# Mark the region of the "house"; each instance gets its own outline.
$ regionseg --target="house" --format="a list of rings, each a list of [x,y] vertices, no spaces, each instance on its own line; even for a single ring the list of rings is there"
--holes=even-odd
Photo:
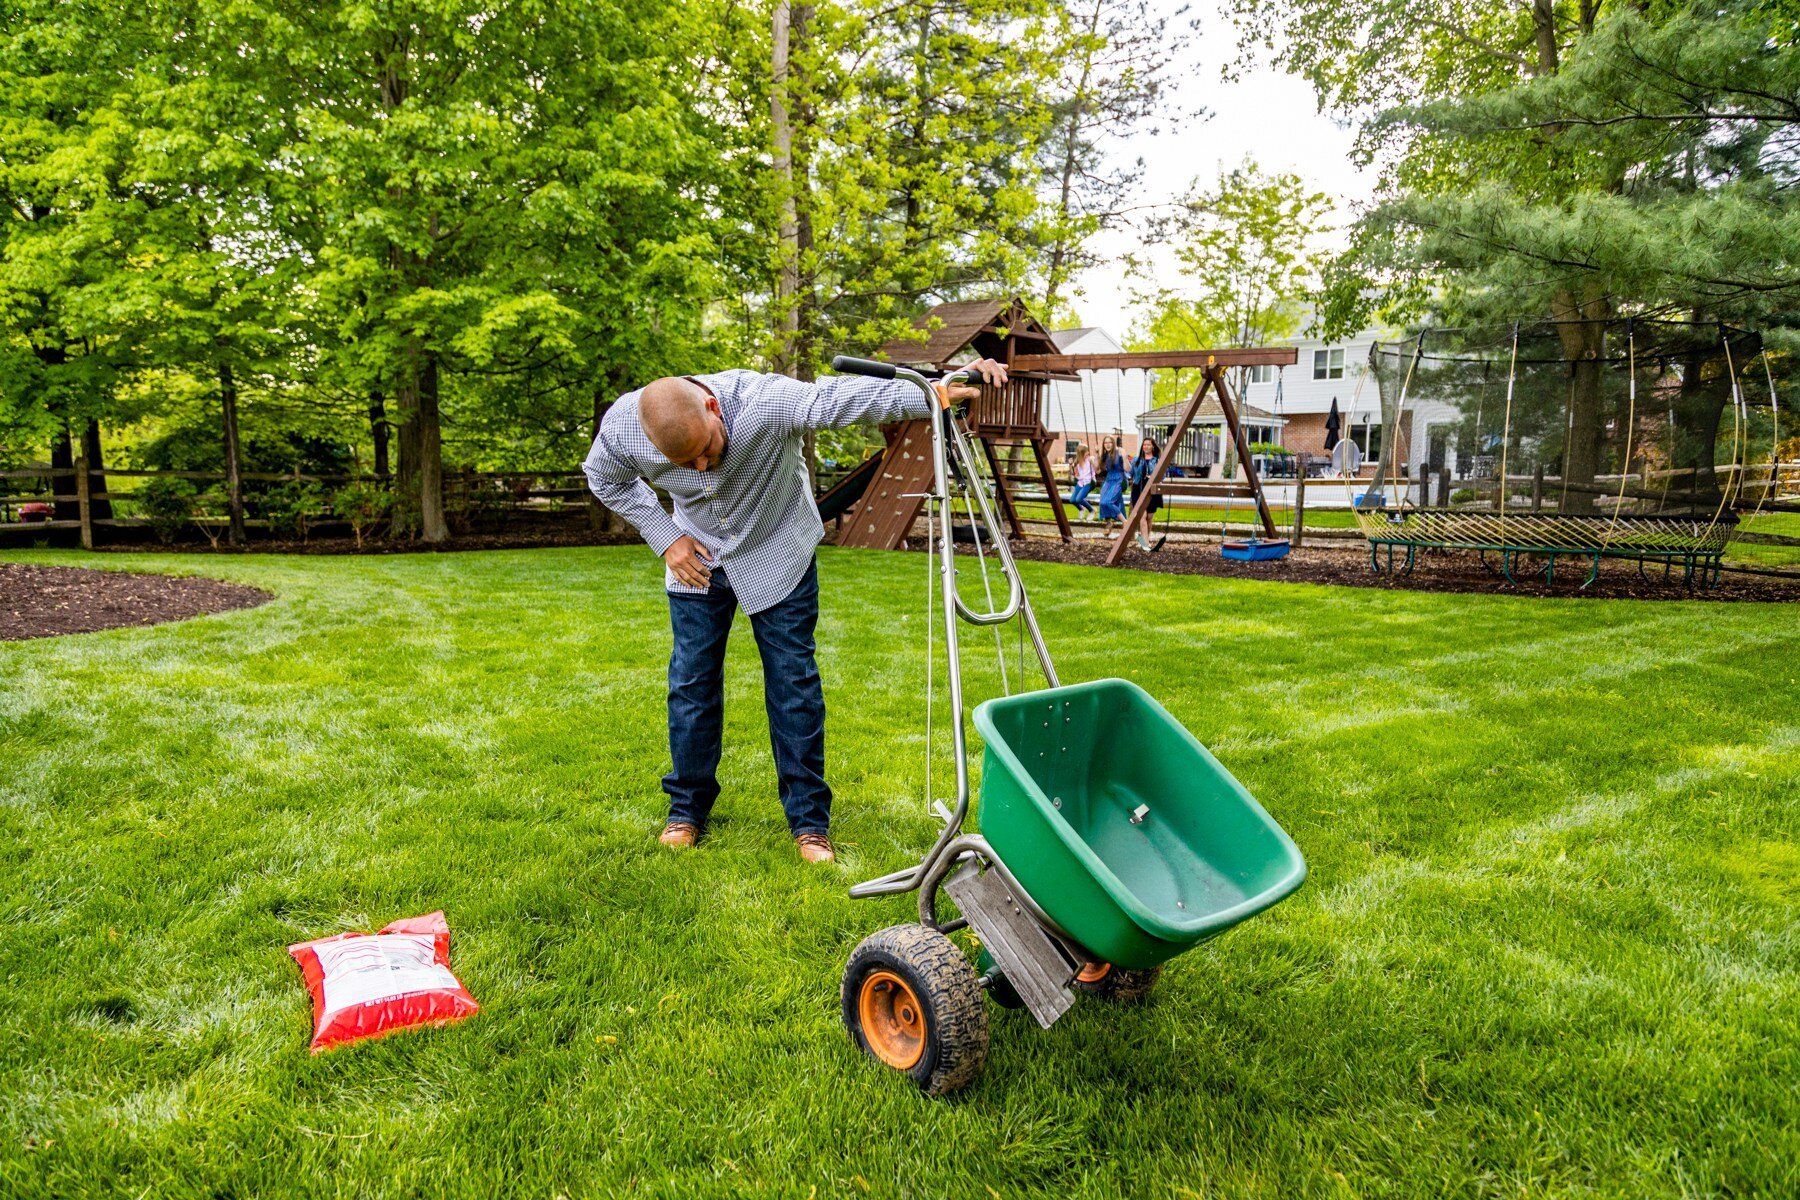
[[[1221,403],[1216,396],[1208,395],[1201,404],[1171,462],[1187,474],[1218,474],[1212,470],[1226,457],[1225,448],[1230,440]],[[1258,406],[1240,401],[1238,411],[1247,442],[1253,445],[1260,443],[1281,444],[1282,418]],[[1160,444],[1171,432],[1188,400],[1184,399],[1147,410],[1136,419],[1139,435],[1155,438]]]
[[[1394,341],[1399,335],[1393,330],[1370,328],[1334,342],[1303,335],[1281,341],[1295,346],[1300,360],[1293,368],[1248,368],[1243,400],[1283,419],[1281,445],[1298,455],[1324,456],[1325,425],[1334,400],[1340,412],[1339,435],[1355,442],[1362,453],[1364,474],[1372,475],[1382,458],[1387,431],[1380,391],[1370,367],[1371,349],[1377,341]],[[1414,475],[1422,462],[1434,473],[1448,470],[1460,478],[1471,464],[1457,462],[1456,433],[1464,418],[1460,410],[1450,403],[1414,392],[1407,397],[1400,448],[1407,475]]]
[[[1154,377],[1151,371],[1110,369],[1077,372],[1078,379],[1055,379],[1049,384],[1043,424],[1062,439],[1057,448],[1065,458],[1073,455],[1079,442],[1098,448],[1102,437],[1136,435],[1138,417],[1155,406],[1152,389]],[[1121,354],[1125,348],[1109,332],[1096,326],[1051,331],[1059,354]]]

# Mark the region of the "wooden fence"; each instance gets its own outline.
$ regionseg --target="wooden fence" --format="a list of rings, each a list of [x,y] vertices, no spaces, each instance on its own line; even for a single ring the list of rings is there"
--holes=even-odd
[[[93,490],[94,476],[108,479],[177,479],[199,484],[227,482],[223,471],[200,471],[91,468],[85,458],[77,458],[71,467],[28,467],[0,471],[0,529],[79,530],[82,547],[92,549],[96,528],[139,528],[151,524],[145,517],[94,516],[98,502],[136,502],[140,497],[132,490]],[[485,510],[546,513],[558,511],[557,505],[572,501],[598,519],[599,509],[580,470],[568,471],[461,471],[444,475],[446,504],[487,493],[482,505]],[[370,474],[315,474],[296,471],[287,473],[245,472],[238,476],[243,483],[309,483],[329,487],[364,481],[391,488],[393,477]],[[223,506],[227,500],[222,496],[197,498],[208,501],[188,519],[214,540],[213,527],[223,528],[229,518],[222,508],[212,512],[212,503]],[[17,509],[30,503],[76,508],[76,516],[38,520],[21,520]],[[43,480],[48,485],[40,492],[15,492],[16,481]],[[73,478],[73,493],[56,491],[55,482]],[[323,520],[333,520],[328,490],[321,498],[324,505]],[[267,528],[268,520],[252,519],[243,523],[249,528]]]

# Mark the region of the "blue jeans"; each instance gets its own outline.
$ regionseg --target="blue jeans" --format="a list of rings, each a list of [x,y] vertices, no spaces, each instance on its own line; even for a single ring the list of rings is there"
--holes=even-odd
[[[1072,505],[1083,512],[1092,514],[1094,507],[1093,503],[1089,498],[1095,486],[1091,483],[1079,484],[1074,488],[1071,499]]]
[[[824,778],[824,700],[813,640],[818,616],[818,584],[815,563],[784,601],[749,617],[762,661],[765,701],[782,805],[792,834],[828,832],[832,793]],[[722,569],[714,568],[708,594],[669,594],[673,644],[669,668],[668,717],[671,770],[661,781],[670,799],[669,820],[704,826],[720,791],[716,773],[722,750],[724,666],[728,636],[739,604]]]

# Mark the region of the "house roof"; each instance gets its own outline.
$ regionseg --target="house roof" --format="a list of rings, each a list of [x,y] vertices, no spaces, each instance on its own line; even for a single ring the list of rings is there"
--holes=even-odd
[[[1172,428],[1178,419],[1181,409],[1188,401],[1184,399],[1148,410],[1137,418],[1139,428],[1158,426]],[[1245,422],[1285,424],[1285,420],[1258,406],[1239,400],[1237,404],[1240,419]],[[1224,421],[1224,412],[1217,396],[1209,394],[1201,404],[1195,418],[1195,423],[1206,424]]]
[[[1051,336],[1058,350],[1067,353],[1121,353],[1124,349],[1121,343],[1102,326],[1087,326],[1052,331]]]
[[[894,339],[880,349],[880,356],[891,362],[947,368],[965,348],[989,357],[1003,354],[1005,337],[996,331],[1005,328],[1015,340],[1024,343],[1026,353],[1042,353],[1056,348],[1051,333],[1031,314],[1020,299],[1016,298],[960,301],[939,304],[914,321],[914,330],[929,331],[925,338],[905,337]]]

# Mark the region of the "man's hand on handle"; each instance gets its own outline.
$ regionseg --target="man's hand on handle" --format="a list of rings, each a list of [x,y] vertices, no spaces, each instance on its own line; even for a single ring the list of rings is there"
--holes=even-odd
[[[994,360],[983,358],[958,369],[977,372],[987,383],[997,387],[1004,384],[1008,377],[1007,367]],[[961,401],[972,401],[980,396],[980,386],[968,383],[957,383],[939,387],[939,393],[945,407]]]
[[[663,556],[667,565],[678,580],[685,585],[698,588],[709,588],[713,560],[705,547],[692,536],[682,535],[668,549]]]

